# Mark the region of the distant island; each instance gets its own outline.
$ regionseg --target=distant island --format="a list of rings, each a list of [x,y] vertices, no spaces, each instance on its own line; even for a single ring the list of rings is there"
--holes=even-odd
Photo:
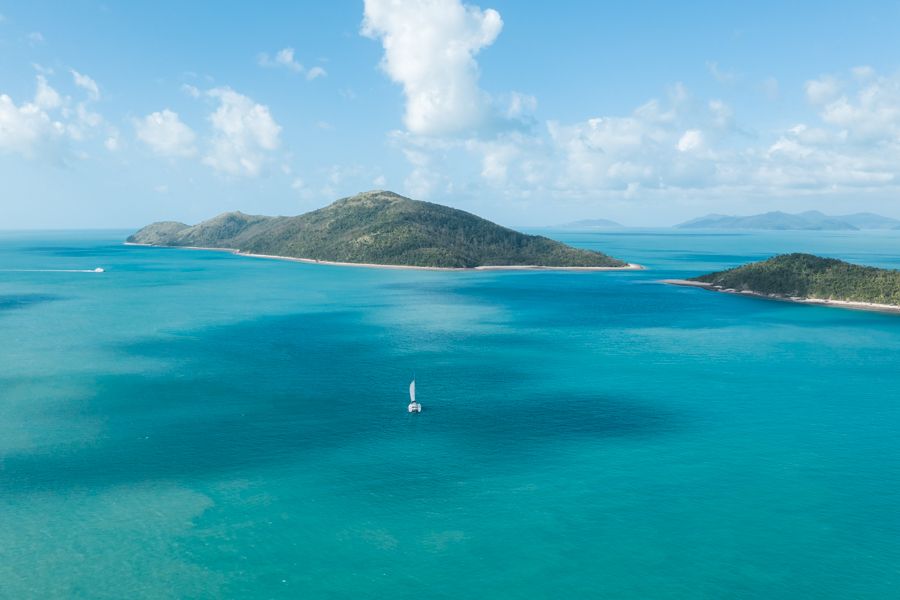
[[[246,255],[283,258],[304,261],[354,265],[457,269],[488,268],[635,269],[639,267],[595,251],[575,248],[542,236],[528,235],[503,227],[464,211],[433,203],[413,200],[388,191],[370,191],[339,200],[326,207],[296,217],[274,217],[249,215],[238,212],[227,213],[193,226],[173,221],[158,222],[145,227],[128,238],[126,243],[155,246],[225,249]]]
[[[564,229],[608,229],[623,228],[623,225],[615,221],[599,218],[597,219],[590,219],[580,220],[559,225],[555,228]]]
[[[852,264],[833,258],[825,258],[809,254],[795,253],[776,256],[766,260],[685,280],[667,280],[666,283],[699,287],[721,292],[747,294],[773,299],[806,303],[881,310],[900,311],[900,271]]]
[[[776,211],[750,216],[736,216],[712,214],[679,224],[674,227],[685,229],[746,229],[769,230],[822,230],[849,231],[867,229],[900,229],[900,220],[894,219],[871,213],[860,213],[838,216],[830,216],[818,211],[811,211],[795,214]]]

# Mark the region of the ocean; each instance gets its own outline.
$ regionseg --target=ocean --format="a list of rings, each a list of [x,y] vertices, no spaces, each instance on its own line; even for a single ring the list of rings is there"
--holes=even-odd
[[[647,266],[640,272],[449,272],[348,268],[233,256],[229,253],[123,246],[126,231],[1,232],[0,246],[0,598],[329,598],[880,599],[900,597],[900,323],[898,315],[789,304],[659,284],[660,279],[692,276],[789,251],[806,251],[883,267],[900,268],[900,232],[693,232],[681,230],[626,230],[606,232],[546,232],[550,236]],[[415,373],[422,414],[407,414],[407,387]],[[100,267],[104,273],[60,272]]]

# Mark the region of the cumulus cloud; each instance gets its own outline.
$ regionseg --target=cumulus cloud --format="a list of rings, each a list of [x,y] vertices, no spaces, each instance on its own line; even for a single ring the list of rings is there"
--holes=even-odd
[[[270,152],[278,148],[281,129],[272,116],[267,106],[255,102],[250,98],[227,88],[216,88],[206,93],[211,97],[217,99],[219,103],[217,110],[208,117],[214,131],[209,152],[203,157],[203,163],[218,171],[232,175],[253,177],[260,174]]]
[[[304,72],[304,66],[295,60],[295,49],[287,47],[282,49],[275,53],[274,57],[270,57],[267,53],[261,53],[258,57],[258,65],[265,67],[283,67],[295,72]]]
[[[835,77],[829,75],[816,79],[807,81],[805,85],[805,89],[808,100],[814,104],[823,104],[835,98],[840,92],[841,87],[838,81]]]
[[[438,138],[395,132],[390,139],[404,154],[411,167],[405,190],[429,195],[440,191],[451,178],[462,186],[487,185],[505,197],[584,198],[617,198],[627,202],[634,198],[773,196],[821,194],[900,191],[900,75],[884,76],[872,70],[855,69],[845,78],[830,74],[805,84],[810,110],[809,120],[781,129],[744,132],[731,106],[717,99],[704,101],[694,98],[683,85],[674,85],[666,98],[650,100],[627,114],[602,114],[579,122],[548,121],[543,130],[502,132],[490,137]]]
[[[117,131],[107,137],[104,142],[104,146],[111,152],[117,152],[120,147],[120,140]]]
[[[681,152],[690,152],[699,149],[703,144],[703,135],[700,130],[692,129],[684,132],[684,133],[679,140],[676,147]]]
[[[37,88],[34,102],[40,109],[54,109],[59,108],[62,104],[62,98],[56,90],[49,85],[47,79],[42,75],[37,75]]]
[[[287,47],[277,51],[272,57],[267,53],[259,53],[257,61],[259,65],[266,68],[285,68],[296,73],[305,73],[306,80],[313,80],[328,74],[324,68],[317,66],[308,69],[296,59],[294,48]]]
[[[157,154],[168,157],[189,157],[197,154],[195,145],[196,135],[193,130],[181,121],[178,114],[168,109],[152,113],[141,119],[135,120],[134,125],[138,139],[147,145]]]
[[[86,138],[89,131],[98,127],[103,124],[103,117],[99,114],[88,109],[85,103],[78,103],[73,114],[69,110],[66,112],[73,115],[68,122],[66,126],[66,130],[71,139],[80,141]]]
[[[505,112],[505,116],[510,119],[520,119],[535,112],[538,103],[536,97],[532,95],[524,94],[517,92],[512,92],[509,96],[509,100]]]
[[[83,101],[73,105],[71,98],[62,95],[49,83],[47,76],[52,74],[52,70],[39,68],[33,100],[17,105],[9,95],[0,95],[0,151],[14,152],[30,158],[40,157],[63,161],[71,157],[87,157],[86,151],[69,146],[69,142],[81,142],[91,139],[93,133],[102,132],[104,128],[111,131],[100,114],[89,109]]]
[[[319,66],[315,66],[308,70],[306,77],[307,80],[313,80],[327,75],[327,71],[323,68]]]
[[[16,153],[31,158],[38,154],[41,148],[61,138],[65,132],[65,126],[58,121],[53,120],[43,108],[36,102],[25,103],[20,106],[16,105],[8,95],[2,94],[0,98],[0,151]]]
[[[65,155],[62,151],[66,141],[83,141],[88,130],[99,126],[104,122],[100,115],[89,110],[81,103],[72,110],[70,99],[62,96],[49,84],[46,75],[49,71],[43,70],[36,77],[36,88],[34,97],[31,101],[17,105],[9,95],[0,95],[0,151],[17,153],[29,158],[35,158],[41,156],[63,159]]]
[[[596,117],[572,124],[548,123],[550,155],[554,167],[546,170],[554,179],[549,183],[557,188],[574,192],[592,190],[634,190],[638,185],[642,188],[699,187],[715,173],[715,162],[727,152],[709,144],[728,132],[723,129],[723,115],[730,114],[730,109],[720,101],[703,104],[692,100],[682,85],[674,86],[667,102],[652,100],[640,106],[629,115]]]
[[[384,51],[381,67],[390,78],[403,86],[406,102],[404,122],[409,131],[416,134],[433,135],[449,134],[475,129],[484,124],[491,109],[491,99],[478,85],[479,71],[475,56],[495,41],[504,24],[498,11],[464,4],[458,0],[365,0],[362,30],[364,35],[381,41]]]
[[[80,73],[73,69],[70,69],[75,85],[87,91],[91,100],[98,100],[100,96],[99,88],[96,82],[90,77]]]
[[[866,76],[858,79],[857,87],[839,95],[833,94],[828,102],[821,107],[820,115],[825,122],[839,127],[853,140],[871,142],[878,140],[897,143],[900,138],[900,77],[880,77],[875,75],[874,71],[870,71]]]

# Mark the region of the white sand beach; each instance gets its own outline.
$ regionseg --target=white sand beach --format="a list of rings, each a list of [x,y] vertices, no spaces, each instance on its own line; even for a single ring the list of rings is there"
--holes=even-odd
[[[671,285],[690,287],[695,287],[711,291],[729,294],[747,295],[768,300],[829,307],[900,314],[900,306],[875,303],[815,298],[790,297],[760,293],[748,290],[722,289],[709,283],[682,279],[667,279],[660,282]]]
[[[215,248],[184,246],[160,246],[152,244],[125,242],[126,245],[195,250],[205,250],[225,252],[246,257],[281,260],[311,264],[348,267],[357,267],[387,269],[444,271],[480,271],[513,270],[590,271],[632,271],[646,269],[642,265],[630,263],[622,267],[577,267],[526,265],[493,265],[473,267],[433,267],[409,265],[396,265],[369,263],[358,263],[331,261],[243,252],[239,250],[227,248]]]

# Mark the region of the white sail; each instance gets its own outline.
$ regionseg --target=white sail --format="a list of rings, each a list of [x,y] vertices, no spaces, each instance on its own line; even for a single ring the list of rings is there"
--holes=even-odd
[[[410,384],[409,391],[410,395],[411,403],[415,403],[416,402],[415,393],[415,380],[412,380]]]

